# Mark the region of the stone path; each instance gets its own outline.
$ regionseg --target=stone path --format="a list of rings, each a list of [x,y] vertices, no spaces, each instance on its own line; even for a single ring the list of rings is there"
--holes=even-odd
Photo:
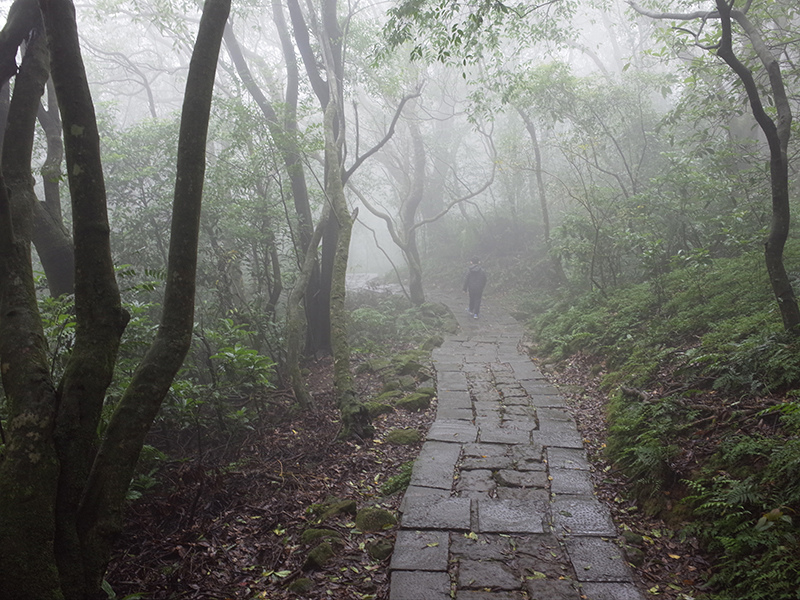
[[[391,562],[391,600],[643,600],[621,549],[615,542],[617,533],[607,508],[595,498],[585,451],[574,420],[561,395],[518,348],[522,327],[507,314],[493,314],[490,303],[477,321],[470,318],[464,308],[465,299],[443,298],[460,320],[461,334],[449,336],[433,356],[438,388],[438,413],[413,469],[411,480],[401,506],[401,524]]]

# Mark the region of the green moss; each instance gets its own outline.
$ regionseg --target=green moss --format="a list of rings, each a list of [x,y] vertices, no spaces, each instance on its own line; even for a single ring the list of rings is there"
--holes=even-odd
[[[355,520],[356,527],[361,531],[368,532],[377,532],[391,527],[397,524],[397,519],[392,513],[384,509],[375,507],[367,507],[358,511]]]
[[[371,419],[382,414],[386,414],[394,412],[394,408],[391,405],[373,401],[369,402],[365,402],[364,405],[367,410]]]
[[[397,407],[408,411],[417,412],[425,410],[429,408],[431,404],[431,398],[427,395],[419,393],[413,393],[395,402]]]
[[[334,557],[336,553],[332,545],[328,542],[322,542],[309,552],[303,565],[303,570],[312,570],[321,568]]]
[[[300,537],[300,541],[304,544],[310,544],[321,539],[335,538],[339,538],[342,536],[337,531],[329,529],[310,528],[303,531]]]
[[[396,429],[388,432],[385,438],[386,443],[397,445],[412,445],[418,443],[421,439],[421,435],[419,431],[415,429]]]

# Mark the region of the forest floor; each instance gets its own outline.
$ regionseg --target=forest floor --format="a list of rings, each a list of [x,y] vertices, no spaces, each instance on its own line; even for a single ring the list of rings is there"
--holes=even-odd
[[[154,431],[149,444],[172,446],[171,459],[156,473],[158,484],[129,506],[125,530],[106,578],[114,589],[113,598],[146,598],[150,600],[261,598],[272,600],[295,599],[388,600],[389,591],[388,559],[374,560],[367,549],[381,539],[394,540],[394,528],[378,533],[362,533],[355,528],[352,514],[344,513],[330,518],[322,526],[337,532],[336,555],[318,570],[303,569],[311,545],[302,543],[301,533],[315,522],[312,506],[332,498],[354,501],[358,507],[376,505],[396,512],[402,494],[383,497],[379,487],[398,472],[401,465],[415,458],[421,446],[384,444],[385,433],[396,428],[416,428],[424,435],[434,416],[436,407],[420,413],[397,411],[376,418],[373,440],[338,441],[339,421],[333,401],[329,359],[310,364],[316,409],[304,413],[291,412],[289,398],[278,394],[267,400],[268,416],[236,434],[198,443],[196,436],[180,440],[173,431]],[[694,539],[683,539],[663,522],[645,515],[626,495],[627,483],[603,458],[607,427],[603,416],[605,400],[587,366],[575,360],[553,376],[555,382],[582,391],[567,395],[595,468],[595,482],[599,498],[609,506],[619,527],[640,539],[631,552],[637,554],[636,569],[645,589],[662,598],[687,600],[699,594],[710,567]],[[378,394],[380,383],[375,375],[359,374],[357,388],[367,398]],[[299,596],[286,590],[289,583],[301,577],[313,580],[313,587]],[[180,458],[174,458],[176,445],[185,447]]]

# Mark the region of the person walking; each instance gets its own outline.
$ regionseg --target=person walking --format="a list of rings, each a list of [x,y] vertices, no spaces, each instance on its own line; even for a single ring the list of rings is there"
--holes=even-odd
[[[475,257],[471,259],[470,265],[467,271],[463,287],[464,292],[469,294],[469,306],[468,310],[471,316],[475,319],[479,317],[482,294],[487,281],[487,276],[481,266],[481,262],[479,258]]]

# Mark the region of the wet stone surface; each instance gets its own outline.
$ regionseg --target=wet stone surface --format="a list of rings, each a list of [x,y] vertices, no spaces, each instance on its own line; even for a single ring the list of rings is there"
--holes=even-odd
[[[438,394],[437,416],[412,471],[411,483],[401,505],[401,520],[391,564],[391,600],[645,600],[634,581],[621,548],[615,543],[616,531],[608,511],[595,497],[583,443],[564,398],[519,348],[522,332],[514,321],[485,300],[480,320],[469,319],[462,306],[463,297],[439,297],[454,310],[462,329],[432,353]]]

